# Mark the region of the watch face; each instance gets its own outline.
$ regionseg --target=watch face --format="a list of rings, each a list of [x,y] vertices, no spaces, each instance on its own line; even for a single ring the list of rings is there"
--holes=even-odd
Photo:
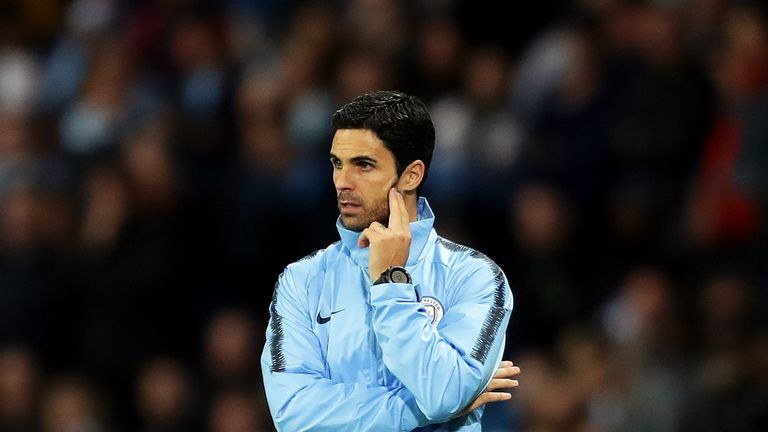
[[[390,273],[390,278],[392,282],[397,283],[409,283],[409,277],[406,271],[402,269],[398,268],[393,268]]]

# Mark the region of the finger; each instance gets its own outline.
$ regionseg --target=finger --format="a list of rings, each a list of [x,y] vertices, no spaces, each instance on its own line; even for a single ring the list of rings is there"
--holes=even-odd
[[[389,228],[401,232],[410,230],[409,225],[409,220],[407,210],[402,196],[394,187],[390,191],[390,213]]]
[[[503,392],[484,392],[478,400],[481,401],[481,405],[488,403],[503,401],[511,399],[511,393]]]
[[[486,391],[508,388],[513,388],[519,386],[519,381],[510,379],[493,379],[489,384]]]
[[[515,364],[511,361],[505,360],[503,361],[502,361],[499,367],[500,368],[507,368],[515,366],[513,365]]]
[[[485,391],[479,396],[465,409],[458,415],[464,415],[478,408],[487,403],[498,402],[507,400],[511,399],[511,394],[503,392],[491,392]]]
[[[361,233],[358,239],[358,247],[361,248],[367,248],[370,244],[370,242],[367,236],[367,229],[362,232]]]
[[[389,212],[390,210],[388,225],[389,228],[395,230],[400,230],[402,227],[402,219],[400,213],[399,204],[397,200],[397,193],[394,187],[390,189],[388,197],[389,203]]]
[[[384,233],[387,229],[384,225],[377,221],[375,221],[371,223],[371,225],[367,228],[378,233]]]
[[[369,247],[371,242],[376,240],[376,239],[380,238],[381,234],[376,231],[369,228],[363,230],[358,238],[358,247],[363,248]]]
[[[397,200],[401,210],[400,212],[402,220],[401,221],[403,229],[410,231],[410,220],[405,202],[402,193],[397,192]]]
[[[494,375],[494,378],[507,378],[515,376],[519,374],[520,372],[520,368],[516,366],[512,366],[514,367],[504,368],[499,368]]]

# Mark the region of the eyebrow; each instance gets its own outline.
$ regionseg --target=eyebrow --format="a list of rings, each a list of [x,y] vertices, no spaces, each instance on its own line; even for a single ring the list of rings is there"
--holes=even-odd
[[[367,162],[372,164],[376,164],[378,161],[374,158],[367,155],[360,155],[362,156],[357,156],[350,158],[350,162],[353,163]],[[333,160],[342,160],[332,153],[330,153],[329,158]]]

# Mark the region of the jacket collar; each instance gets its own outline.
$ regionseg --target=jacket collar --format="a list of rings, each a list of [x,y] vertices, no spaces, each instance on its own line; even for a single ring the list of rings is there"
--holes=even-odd
[[[417,204],[417,208],[418,220],[409,224],[411,235],[411,242],[408,260],[406,266],[411,266],[417,263],[433,229],[435,217],[425,197],[419,197]],[[341,242],[354,262],[359,266],[367,269],[369,265],[369,248],[358,248],[358,239],[361,233],[347,229],[343,226],[340,217],[336,221],[336,226],[341,238]]]

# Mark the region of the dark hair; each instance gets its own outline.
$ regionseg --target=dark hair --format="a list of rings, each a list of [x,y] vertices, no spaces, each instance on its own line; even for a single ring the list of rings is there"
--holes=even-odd
[[[376,91],[356,97],[333,114],[333,130],[346,129],[371,129],[393,154],[396,162],[397,174],[401,175],[406,166],[416,160],[421,160],[425,166],[424,176],[416,192],[420,192],[426,180],[434,149],[435,137],[434,126],[425,104],[417,97],[393,91]]]

